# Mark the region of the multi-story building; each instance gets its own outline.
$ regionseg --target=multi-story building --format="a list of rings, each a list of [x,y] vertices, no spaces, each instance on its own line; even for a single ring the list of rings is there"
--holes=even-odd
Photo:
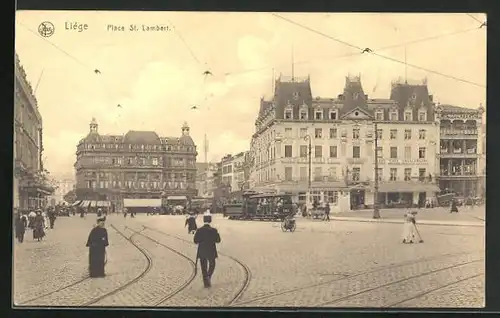
[[[123,198],[146,199],[155,199],[173,197],[186,197],[186,199],[196,196],[197,192],[195,183],[196,175],[196,146],[189,134],[189,128],[186,123],[182,126],[182,137],[159,137],[154,131],[130,131],[123,135],[99,135],[97,121],[92,118],[89,134],[79,142],[76,153],[77,159],[75,164],[76,174],[76,188],[78,200],[105,200],[110,201],[114,208],[120,210],[123,206]]]
[[[401,81],[393,82],[390,99],[371,99],[363,92],[360,77],[347,76],[344,91],[335,98],[313,98],[309,78],[288,80],[281,78],[276,81],[273,100],[267,101],[262,99],[259,113],[255,123],[256,129],[251,142],[251,156],[255,159],[252,172],[253,186],[259,190],[270,189],[295,195],[299,203],[304,203],[309,193],[309,204],[314,200],[332,203],[334,211],[373,205],[374,197],[375,159],[375,124],[377,128],[379,159],[378,163],[379,193],[379,202],[385,204],[404,201],[416,204],[435,194],[438,190],[433,177],[436,169],[436,142],[439,138],[439,125],[434,112],[433,98],[429,93],[426,83],[410,84]]]
[[[14,156],[13,191],[13,207],[23,209],[32,209],[42,207],[47,203],[47,196],[54,192],[54,188],[47,181],[46,172],[44,169],[42,160],[43,144],[43,133],[42,118],[38,108],[37,101],[33,93],[32,88],[26,77],[25,69],[20,64],[19,58],[16,53],[15,60],[15,70],[14,127],[14,145],[13,150]]]
[[[449,105],[440,105],[440,145],[439,160],[440,164],[439,185],[442,190],[448,189],[456,193],[460,196],[480,196],[484,195],[485,162],[484,136],[482,136],[483,126],[482,120],[484,111],[482,105],[477,109],[473,109]]]
[[[196,185],[198,192],[198,196],[207,198],[214,196],[214,192],[217,187],[215,178],[218,170],[216,164],[207,164],[206,168],[198,172],[197,177]]]
[[[241,152],[235,155],[227,155],[221,159],[222,171],[222,183],[228,185],[230,188],[231,192],[235,192],[240,191],[248,187],[247,182],[248,177],[247,168],[248,156],[249,156],[248,152]]]
[[[54,192],[49,198],[52,202],[52,203],[56,204],[64,202],[64,196],[74,189],[75,187],[75,180],[73,179],[60,179],[62,180],[57,180],[55,181],[56,187]]]

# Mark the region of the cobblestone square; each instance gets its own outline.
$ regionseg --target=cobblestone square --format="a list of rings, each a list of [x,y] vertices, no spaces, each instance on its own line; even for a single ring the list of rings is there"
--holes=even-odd
[[[421,244],[401,244],[402,225],[396,224],[335,221],[327,222],[298,219],[295,233],[282,232],[278,222],[229,221],[220,215],[214,215],[213,225],[218,229],[222,239],[211,289],[203,288],[199,272],[195,270],[196,248],[184,225],[184,216],[139,215],[133,219],[111,214],[107,221],[110,244],[105,278],[87,279],[87,254],[85,242],[94,220],[93,215],[84,220],[78,217],[59,218],[56,226],[41,243],[33,241],[28,231],[24,244],[14,243],[14,304],[21,306],[113,306],[174,307],[182,306],[283,307],[294,306],[319,307],[484,307],[484,227],[420,225],[419,230],[425,241]]]

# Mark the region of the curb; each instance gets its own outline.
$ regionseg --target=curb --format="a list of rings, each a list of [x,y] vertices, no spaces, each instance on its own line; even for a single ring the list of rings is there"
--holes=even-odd
[[[340,219],[340,218],[331,217],[330,220],[340,221],[353,222],[376,223],[402,224],[405,222],[403,221],[394,220],[388,219],[384,220],[384,219],[370,219],[348,218],[344,218]],[[443,226],[466,227],[483,227],[486,225],[484,224],[472,223],[468,224],[446,223],[427,223],[430,221],[426,221],[424,220],[422,221],[417,221],[418,226],[419,225],[436,226]]]

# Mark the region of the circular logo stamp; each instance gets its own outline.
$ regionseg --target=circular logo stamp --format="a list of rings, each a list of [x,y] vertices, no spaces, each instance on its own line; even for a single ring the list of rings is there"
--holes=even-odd
[[[39,25],[38,30],[39,34],[44,37],[49,37],[53,35],[55,31],[55,27],[54,26],[51,22],[46,21],[44,22],[43,22]]]

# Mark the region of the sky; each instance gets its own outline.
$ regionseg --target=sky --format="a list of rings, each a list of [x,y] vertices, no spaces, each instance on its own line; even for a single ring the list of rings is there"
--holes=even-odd
[[[208,161],[218,161],[222,156],[248,150],[261,97],[271,96],[274,78],[281,74],[289,77],[293,71],[295,76],[310,76],[313,96],[335,97],[342,92],[347,74],[360,75],[365,92],[372,98],[389,98],[391,81],[406,77],[411,81],[420,81],[425,77],[436,102],[471,108],[486,104],[486,28],[478,28],[487,15],[458,13],[454,14],[306,13],[278,13],[283,19],[270,13],[162,12],[60,11],[18,11],[16,15],[15,47],[35,93],[43,120],[44,166],[55,176],[72,176],[77,142],[88,134],[91,118],[96,117],[100,133],[121,135],[130,130],[156,131],[160,136],[180,137],[182,124],[187,121],[199,153],[197,161],[204,162],[203,143],[205,133],[209,142]],[[54,25],[54,35],[44,38],[38,33],[39,25],[47,21]],[[170,27],[165,31],[141,31],[142,25]],[[87,24],[87,30],[67,30],[66,25]],[[371,54],[359,54],[360,50],[354,47],[367,48],[384,57]],[[124,26],[126,31],[109,31],[108,25]],[[136,25],[139,31],[129,31],[129,25]],[[405,55],[407,64],[418,66],[424,70],[405,65]],[[207,69],[214,75],[203,76]],[[465,83],[450,76],[474,83]]]

